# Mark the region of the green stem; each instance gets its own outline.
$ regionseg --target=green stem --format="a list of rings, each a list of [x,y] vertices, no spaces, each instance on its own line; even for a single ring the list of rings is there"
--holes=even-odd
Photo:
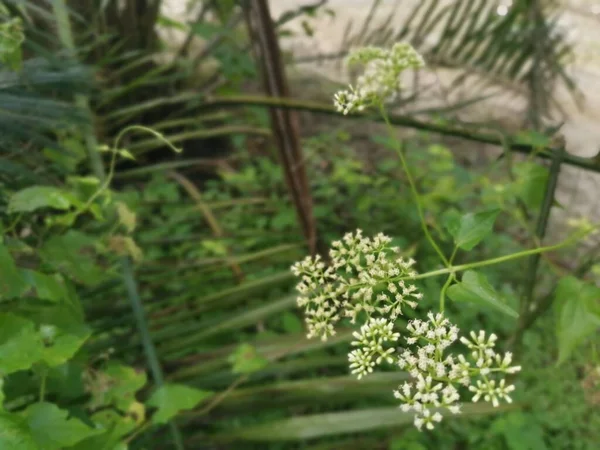
[[[116,137],[112,151],[111,161],[110,162],[108,175],[104,178],[99,178],[103,181],[101,186],[92,194],[83,207],[82,207],[75,212],[75,217],[76,217],[85,212],[100,195],[108,189],[114,177],[116,165],[116,159],[119,152],[119,145],[125,134],[131,131],[144,131],[150,133],[158,139],[161,140],[176,153],[180,153],[182,150],[176,147],[161,134],[147,127],[140,125],[132,125],[123,129]]]
[[[44,402],[45,398],[46,391],[47,371],[48,370],[44,369],[41,379],[39,395],[39,403]]]
[[[164,378],[155,347],[150,334],[148,324],[139,293],[131,264],[128,258],[122,258],[122,270],[124,281],[137,324],[137,327],[142,338],[142,342],[144,350],[154,382],[159,387],[164,384]],[[181,433],[172,420],[169,424],[177,450],[184,450],[183,439]]]
[[[550,169],[548,180],[546,184],[544,196],[534,235],[537,241],[541,243],[545,236],[555,195],[562,162],[562,154],[564,151],[562,148],[555,153]],[[529,263],[528,272],[524,294],[521,304],[521,321],[525,323],[526,317],[529,313],[529,307],[533,299],[540,257],[539,255],[533,255]]]
[[[199,107],[200,110],[217,109],[223,107],[253,106],[268,107],[275,107],[302,110],[342,117],[331,104],[297,99],[258,96],[250,95],[239,95],[235,96],[219,97],[203,102]],[[390,122],[395,125],[449,136],[458,137],[473,142],[502,146],[503,144],[495,132],[482,132],[477,129],[492,129],[487,126],[468,127],[464,124],[459,123],[455,125],[421,121],[409,116],[390,115]],[[517,136],[511,136],[508,141],[512,151],[528,154],[535,151],[538,158],[551,159],[557,148],[553,147],[534,147]],[[182,103],[197,98],[199,94],[191,92],[149,101],[142,105],[148,108],[159,108],[165,104]],[[567,164],[597,172],[600,172],[600,164],[593,158],[588,158],[565,154],[563,160]],[[377,115],[372,115],[368,113],[358,113],[345,116],[348,120],[366,119],[376,121],[383,120]],[[109,116],[116,116],[122,115],[128,111],[116,111]],[[140,108],[137,104],[135,108]]]
[[[8,234],[10,233],[12,234],[16,228],[22,216],[22,213],[20,213],[16,215],[15,219],[11,222],[9,226],[3,230],[4,234]]]
[[[416,204],[417,209],[421,226],[426,238],[446,266],[449,267],[450,263],[437,244],[430,233],[424,216],[421,199],[406,160],[400,141],[395,138],[394,131],[384,107],[382,103],[379,108],[386,125],[388,133],[395,145],[395,149],[401,161],[402,166],[409,183],[412,195]]]
[[[445,304],[445,298],[447,289],[456,278],[454,273],[450,273],[446,281],[441,290],[440,295],[440,312],[444,314]],[[455,257],[458,250],[458,246],[455,247],[449,261],[450,268]]]
[[[219,394],[207,405],[199,411],[197,415],[203,415],[207,414],[224,400],[241,384],[248,380],[249,375],[242,375],[229,385],[227,389]]]
[[[412,278],[404,277],[393,278],[389,281],[411,280],[422,279],[448,274],[455,274],[458,272],[501,263],[529,256],[557,250],[566,247],[575,243],[589,233],[589,230],[585,234],[581,233],[577,233],[564,241],[554,245],[536,248],[491,259],[455,266],[451,266],[446,268],[419,274]]]
[[[124,443],[127,444],[131,443],[136,438],[140,435],[144,433],[152,426],[152,422],[151,421],[147,421],[139,427],[130,435],[124,440]]]

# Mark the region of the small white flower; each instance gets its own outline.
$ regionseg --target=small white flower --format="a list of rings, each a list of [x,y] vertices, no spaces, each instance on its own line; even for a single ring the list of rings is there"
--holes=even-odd
[[[410,68],[419,68],[425,65],[421,56],[407,43],[398,43],[388,50],[375,47],[369,47],[361,48],[351,51],[347,61],[349,65],[362,65],[364,69],[363,73],[358,78],[355,86],[350,85],[347,89],[337,92],[334,96],[334,104],[337,111],[343,114],[347,114],[353,111],[361,111],[375,104],[393,100],[397,97],[400,86],[399,79],[402,72]],[[375,241],[377,244],[391,242],[384,236],[377,236]]]

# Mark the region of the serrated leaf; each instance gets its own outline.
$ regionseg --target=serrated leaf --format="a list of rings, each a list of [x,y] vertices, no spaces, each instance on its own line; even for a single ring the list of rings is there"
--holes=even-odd
[[[86,366],[82,363],[77,363],[72,360],[64,364],[52,368],[48,368],[46,380],[47,391],[54,393],[64,400],[74,400],[79,399],[88,394],[87,389],[87,381],[84,377]]]
[[[544,430],[534,416],[527,415],[520,411],[515,411],[502,416],[495,420],[492,425],[491,430],[494,434],[498,434],[503,436],[508,450],[549,450],[544,440]]]
[[[165,384],[152,394],[146,405],[158,408],[152,417],[152,422],[158,424],[164,424],[168,422],[181,411],[193,409],[202,401],[211,396],[212,392],[196,389],[185,385],[177,384]]]
[[[126,366],[116,363],[111,363],[103,372],[104,376],[108,377],[109,389],[103,392],[103,396],[102,400],[106,403],[113,403],[123,410],[127,410],[135,400],[135,393],[141,389],[147,382],[147,377],[145,371],[137,371],[131,367]]]
[[[42,357],[43,345],[40,336],[36,330],[34,322],[10,313],[0,314],[0,375],[5,375],[22,370],[31,368],[33,364],[39,361]]]
[[[515,318],[519,317],[518,313],[505,303],[499,293],[490,285],[485,276],[474,271],[468,271],[463,274],[462,281],[449,287],[447,291],[448,296],[454,301],[459,302],[465,302],[477,304],[493,308]]]
[[[136,427],[136,421],[130,416],[120,414],[112,409],[104,409],[92,415],[91,419],[94,423],[103,433],[84,439],[75,445],[68,448],[68,450],[125,450],[128,448],[122,442],[122,437],[134,431]]]
[[[58,188],[50,186],[31,186],[15,193],[11,197],[9,201],[8,208],[9,213],[27,212],[31,212],[41,208],[51,208],[61,210],[66,210],[70,208],[72,204],[71,196],[66,192]]]
[[[0,411],[0,449],[5,450],[39,450],[39,449],[33,437],[29,431],[26,421],[21,416]]]
[[[5,299],[9,299],[19,297],[25,292],[28,287],[28,284],[20,270],[17,267],[12,256],[4,245],[0,243],[0,300]]]
[[[59,274],[49,275],[31,270],[24,270],[23,274],[30,287],[34,289],[37,298],[54,302],[59,302],[63,300],[69,295],[66,287],[65,282]]]
[[[95,262],[90,252],[95,243],[95,239],[80,232],[74,230],[70,230],[62,235],[56,235],[47,240],[40,251],[40,255],[44,261],[59,271],[69,276],[77,281],[87,285],[94,285],[101,281],[104,276],[104,272]]]
[[[43,345],[40,359],[50,367],[54,367],[65,363],[76,354],[91,335],[91,329],[84,323],[77,301],[69,297],[59,304],[39,305],[33,310],[28,311],[28,318],[39,327]]]
[[[560,280],[555,293],[555,301],[557,316],[557,327],[556,331],[559,349],[558,364],[564,362],[571,354],[575,347],[582,343],[587,337],[595,333],[600,327],[600,314],[598,302],[600,298],[600,288],[582,281],[574,277],[570,276]]]
[[[229,361],[232,365],[232,372],[238,374],[250,374],[261,370],[268,364],[268,360],[258,353],[254,346],[247,344],[241,344],[236,349],[229,357]]]
[[[68,418],[68,412],[60,409],[55,405],[47,402],[32,404],[24,413],[29,428],[32,435],[37,443],[39,450],[60,450],[73,445],[89,437],[97,434],[102,431],[89,427],[79,420],[74,418]]]
[[[67,330],[60,328],[56,328],[56,334],[51,342],[44,347],[42,354],[42,359],[48,366],[53,367],[58,366],[65,363],[75,355],[91,335],[91,330],[84,324],[77,328],[71,327]]]
[[[461,215],[459,211],[453,208],[445,211],[442,216],[442,220],[444,228],[446,229],[453,238],[459,233],[461,221]]]
[[[464,215],[457,221],[456,215],[448,218],[449,222],[445,226],[454,238],[455,245],[464,250],[470,250],[473,248],[493,230],[493,227],[500,210],[496,209],[477,213],[468,213]]]

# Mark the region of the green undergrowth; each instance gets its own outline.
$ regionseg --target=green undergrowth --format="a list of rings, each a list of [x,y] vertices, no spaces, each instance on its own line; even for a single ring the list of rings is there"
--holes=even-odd
[[[232,172],[223,173],[222,178],[201,183],[202,199],[220,225],[223,237],[215,238],[200,209],[177,185],[159,174],[144,182],[144,190],[127,189],[118,195],[139,216],[139,227],[134,236],[146,256],[137,268],[154,338],[170,378],[203,389],[222,391],[238,380],[228,362],[228,356],[239,344],[248,343],[269,362],[249,376],[217,405],[209,417],[183,416],[183,432],[191,434],[191,442],[211,441],[247,448],[387,448],[394,449],[444,448],[548,449],[595,447],[597,415],[581,383],[588,347],[574,354],[569,364],[556,365],[557,353],[554,318],[548,314],[526,333],[519,359],[527,364],[517,380],[516,408],[497,416],[456,418],[431,434],[416,433],[402,417],[389,390],[402,381],[402,374],[390,372],[359,382],[349,377],[346,357],[349,335],[342,335],[330,343],[306,341],[301,317],[296,309],[287,267],[304,253],[301,237],[277,162],[267,155],[239,161]],[[367,235],[383,231],[420,263],[420,272],[438,267],[434,254],[418,236],[419,224],[397,161],[393,156],[367,162],[350,148],[351,136],[345,131],[333,131],[306,140],[305,147],[320,235],[327,243],[351,229],[362,228]],[[404,142],[426,203],[427,219],[437,234],[451,243],[441,222],[463,210],[490,211],[521,200],[534,212],[542,199],[538,193],[546,178],[544,170],[528,161],[515,161],[517,178],[509,183],[500,163],[494,168],[466,169],[455,162],[451,151],[423,136]],[[494,232],[475,251],[482,260],[527,248],[527,229],[505,209],[498,217]],[[482,309],[450,302],[447,308],[459,327],[495,329],[506,338],[511,337],[517,322],[506,315],[480,313]],[[515,261],[485,268],[481,271],[513,309],[525,278],[526,261]],[[140,359],[134,331],[125,345],[109,338],[118,356],[133,362]],[[540,296],[553,289],[556,275],[549,263],[543,261],[538,287]],[[435,303],[443,280],[433,278],[421,281],[425,305]],[[108,336],[114,335],[109,309],[101,317]],[[244,276],[237,280],[232,264],[236,259]],[[374,144],[387,144],[384,137],[373,136]],[[349,432],[358,438],[347,441],[342,437]]]
[[[412,427],[413,415],[402,412],[391,392],[408,378],[392,367],[359,381],[348,372],[348,355],[352,334],[346,321],[329,341],[309,340],[296,297],[290,265],[306,256],[306,246],[275,149],[271,143],[267,110],[256,107],[237,112],[217,111],[196,118],[197,94],[175,91],[162,66],[143,74],[151,53],[115,55],[116,72],[96,61],[109,82],[95,94],[87,85],[89,74],[70,60],[45,65],[30,56],[41,49],[25,46],[24,22],[12,2],[0,2],[0,102],[2,135],[0,145],[0,450],[238,449],[485,449],[530,450],[595,449],[600,441],[598,331],[598,262],[590,247],[582,248],[575,259],[573,246],[543,254],[536,274],[532,274],[530,258],[515,259],[465,272],[448,293],[445,311],[462,330],[493,329],[504,342],[510,342],[522,371],[513,381],[517,386],[513,404],[496,409],[482,404],[465,405],[462,415],[446,419],[433,433],[420,433]],[[535,237],[551,171],[534,158],[505,153],[479,168],[458,163],[452,150],[424,133],[401,139],[425,211],[424,219],[445,255],[458,248],[454,265],[495,258],[541,246]],[[368,236],[385,232],[406,258],[415,257],[418,273],[445,269],[422,234],[420,219],[392,139],[376,130],[360,142],[354,131],[367,124],[358,120],[328,127],[326,121],[302,142],[318,235],[324,246],[359,228]],[[179,151],[152,128],[127,125],[151,111],[161,118],[155,127],[178,144],[217,132],[232,135],[233,156],[219,161],[208,176],[199,170],[207,160],[186,152],[172,160],[143,164],[148,150],[163,147]],[[220,67],[214,97],[240,93],[244,82],[258,74],[237,28],[216,46],[213,56]],[[533,304],[555,303],[519,335],[519,301],[531,287]],[[210,41],[219,41],[235,10],[235,2],[222,2],[220,26],[199,23],[194,33]],[[74,48],[65,2],[53,1],[54,10],[44,12],[61,32],[61,46]],[[121,133],[114,141],[99,143],[79,106],[86,106],[89,94],[98,105],[97,128]],[[426,309],[438,303],[445,276],[416,280]],[[117,100],[160,85],[163,97],[120,105]],[[115,14],[119,12],[115,2],[99,2]],[[172,104],[181,116],[156,107]],[[398,322],[416,317],[407,310]],[[225,125],[208,126],[215,117]],[[186,24],[164,23],[185,30]]]

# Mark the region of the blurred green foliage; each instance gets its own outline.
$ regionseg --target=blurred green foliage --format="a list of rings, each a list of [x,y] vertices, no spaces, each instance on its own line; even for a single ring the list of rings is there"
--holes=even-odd
[[[438,449],[595,449],[600,441],[599,377],[597,369],[598,292],[592,271],[597,255],[576,262],[575,272],[562,263],[573,259],[569,252],[542,259],[534,298],[556,297],[552,314],[543,315],[524,333],[519,355],[525,370],[519,375],[514,408],[499,414],[475,407],[429,434],[415,432],[390,393],[407,376],[399,372],[380,373],[359,382],[347,372],[348,331],[325,343],[306,340],[301,314],[296,309],[289,266],[305,254],[304,243],[279,165],[268,142],[255,143],[242,132],[233,136],[234,157],[214,173],[199,175],[187,153],[168,162],[184,163],[175,169],[140,158],[133,138],[121,149],[97,148],[108,159],[116,155],[118,184],[102,189],[102,181],[89,175],[81,117],[66,113],[74,107],[53,95],[78,86],[83,70],[59,75],[42,64],[37,81],[52,86],[50,94],[24,89],[19,68],[33,66],[19,51],[23,37],[19,20],[2,15],[1,64],[0,109],[19,112],[16,123],[1,115],[3,135],[0,169],[0,423],[0,448],[97,450],[157,448],[173,445],[163,424],[175,418],[187,448]],[[459,241],[458,265],[468,249],[472,258],[487,259],[536,246],[532,234],[550,171],[532,158],[508,157],[477,168],[456,160],[452,149],[423,132],[402,141],[424,202],[427,221],[448,254]],[[353,127],[332,123],[325,132],[309,133],[303,144],[319,233],[325,244],[358,227],[368,234],[384,232],[419,263],[419,272],[440,268],[435,254],[422,238],[416,209],[389,138],[378,131],[359,142]],[[449,295],[448,310],[460,327],[494,329],[506,340],[514,335],[517,324],[511,312],[517,310],[527,278],[527,260],[516,260],[467,274]],[[127,120],[136,121],[155,106],[133,100],[136,90],[164,84],[158,104],[172,96],[172,80],[162,78],[160,69],[121,86],[111,78],[106,89],[94,94],[106,129],[122,129]],[[220,95],[238,92],[257,74],[242,34],[237,28],[209,55],[217,61],[223,81],[214,92]],[[123,256],[135,259],[135,278],[166,382],[160,389],[149,384],[142,343],[118,265]],[[181,132],[172,122],[186,120],[183,131],[210,131],[207,121],[195,115],[198,95],[181,102],[181,116],[168,111],[155,125],[170,139]],[[220,35],[236,10],[233,2],[219,2],[218,20],[189,26],[192,32],[210,41]],[[240,114],[225,115],[226,125],[268,127],[268,116],[262,108],[249,108]],[[420,283],[426,305],[437,303],[443,280],[429,278]],[[201,193],[201,201],[192,198],[168,171],[184,172]],[[146,172],[119,179],[130,154]],[[149,55],[136,55],[120,68],[125,73]],[[32,104],[38,105],[34,130],[26,131]],[[523,133],[536,145],[546,145],[547,136]],[[207,213],[218,222],[222,234],[211,227]],[[473,303],[473,285],[485,291]]]

